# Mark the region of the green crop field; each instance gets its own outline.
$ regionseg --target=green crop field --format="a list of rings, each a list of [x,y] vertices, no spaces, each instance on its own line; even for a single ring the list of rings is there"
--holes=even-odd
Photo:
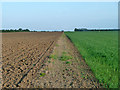
[[[65,32],[65,33],[71,40],[78,49],[81,55],[82,55],[86,62],[91,68],[91,69],[96,77],[99,81],[100,83],[104,83],[104,87],[115,88],[119,87],[118,86],[118,31],[100,31],[102,32],[97,31],[93,32],[94,31],[89,31],[85,32]]]

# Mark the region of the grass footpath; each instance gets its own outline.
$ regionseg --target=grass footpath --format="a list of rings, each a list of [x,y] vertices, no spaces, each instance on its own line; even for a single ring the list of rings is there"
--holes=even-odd
[[[99,32],[99,31],[94,32],[90,31],[92,32],[65,32],[65,33],[67,36],[74,44],[78,49],[88,65],[90,66],[97,79],[101,82],[104,83],[105,87],[113,88],[117,88],[118,86],[118,31],[103,31]]]

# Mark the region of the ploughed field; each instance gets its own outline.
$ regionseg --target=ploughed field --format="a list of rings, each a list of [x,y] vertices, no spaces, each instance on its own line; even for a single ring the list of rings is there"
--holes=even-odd
[[[47,58],[52,52],[54,46],[59,37],[61,36],[62,32],[20,32],[22,33],[18,32],[20,33],[3,33],[2,36],[2,71],[3,69],[2,73],[3,85],[2,83],[3,88],[6,87],[22,87],[22,85],[31,86],[32,86],[31,83],[32,79],[34,78],[36,73],[41,67],[43,62],[44,62],[45,58]]]

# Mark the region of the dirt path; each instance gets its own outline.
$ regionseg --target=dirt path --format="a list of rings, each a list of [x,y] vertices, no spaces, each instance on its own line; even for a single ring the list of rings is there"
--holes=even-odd
[[[52,54],[49,58],[46,58],[49,60],[46,60],[45,64],[44,64],[42,69],[35,75],[37,75],[35,79],[32,80],[32,86],[30,87],[39,88],[100,88],[102,85],[99,84],[92,73],[90,69],[86,64],[82,58],[79,54],[74,46],[67,37],[63,34],[59,39],[56,45]]]

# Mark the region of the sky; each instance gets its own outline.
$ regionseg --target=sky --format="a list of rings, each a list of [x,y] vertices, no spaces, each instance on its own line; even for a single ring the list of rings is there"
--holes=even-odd
[[[2,5],[2,28],[5,29],[10,29],[27,28],[31,30],[74,30],[74,28],[98,28],[96,29],[103,28],[118,28],[118,3],[116,2],[3,2]]]

